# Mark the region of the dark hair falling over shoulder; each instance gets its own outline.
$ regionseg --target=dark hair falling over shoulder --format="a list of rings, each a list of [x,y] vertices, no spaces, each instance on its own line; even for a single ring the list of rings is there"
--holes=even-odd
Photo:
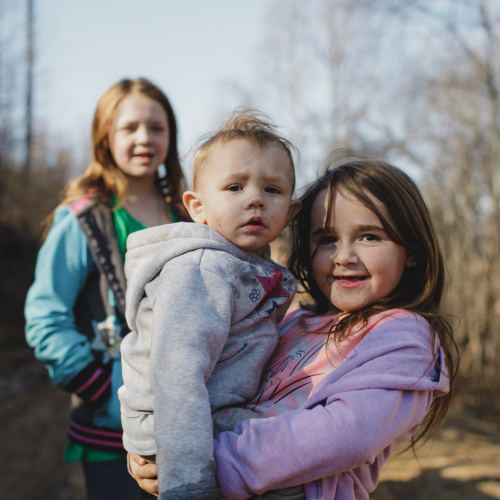
[[[450,392],[445,396],[434,400],[428,414],[423,423],[422,431],[412,439],[412,446],[426,435],[425,441],[436,432],[445,419],[450,406],[454,382],[458,367],[458,353],[451,326],[439,312],[439,308],[445,286],[445,266],[438,240],[427,205],[415,183],[402,171],[386,162],[350,156],[351,160],[336,166],[339,152],[334,152],[327,160],[324,173],[308,187],[301,199],[302,207],[291,226],[292,250],[288,265],[305,290],[316,301],[316,314],[328,313],[330,305],[328,298],[322,293],[315,281],[311,262],[315,252],[311,253],[310,244],[311,214],[313,205],[319,193],[326,189],[328,207],[324,230],[330,226],[332,203],[332,193],[339,188],[353,196],[378,216],[386,232],[394,242],[409,249],[417,265],[405,269],[399,285],[387,296],[360,310],[351,312],[343,316],[338,323],[332,322],[325,333],[337,343],[345,339],[350,333],[366,326],[370,317],[381,312],[397,308],[416,313],[426,319],[438,337],[445,356],[446,367],[450,381]],[[392,225],[383,215],[367,193],[378,199],[389,211]],[[434,355],[438,356],[433,336],[432,341]]]

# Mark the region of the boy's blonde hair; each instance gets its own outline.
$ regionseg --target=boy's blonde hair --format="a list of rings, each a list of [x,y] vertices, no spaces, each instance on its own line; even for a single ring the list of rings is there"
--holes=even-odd
[[[275,143],[281,146],[286,152],[290,160],[293,174],[293,178],[292,193],[295,186],[295,171],[292,151],[299,157],[299,151],[293,144],[278,133],[276,124],[265,114],[257,110],[252,109],[238,108],[226,118],[220,128],[215,132],[207,134],[198,140],[192,148],[196,148],[193,163],[193,187],[196,191],[198,181],[211,149],[218,143],[225,143],[235,139],[246,139],[253,145],[257,147],[262,148],[271,143]]]

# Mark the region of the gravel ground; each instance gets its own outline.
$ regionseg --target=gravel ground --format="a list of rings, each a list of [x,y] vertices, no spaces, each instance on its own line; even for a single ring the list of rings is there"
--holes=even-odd
[[[21,352],[8,354],[10,360],[16,359],[18,368],[8,374],[0,372],[0,469],[2,479],[0,483],[0,498],[7,500],[85,500],[82,472],[78,464],[66,465],[63,460],[69,402],[69,396],[52,386],[43,367],[31,359],[29,353]],[[370,496],[370,500],[483,500],[500,499],[500,433],[494,426],[455,413],[451,415],[438,438],[418,451],[416,459],[410,450],[398,455],[394,454],[381,471],[381,481],[376,491]],[[0,356],[0,365],[7,366],[7,362]]]

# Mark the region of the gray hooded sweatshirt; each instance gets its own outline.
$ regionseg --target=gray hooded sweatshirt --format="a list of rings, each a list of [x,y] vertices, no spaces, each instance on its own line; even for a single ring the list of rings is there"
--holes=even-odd
[[[128,238],[125,271],[127,279],[126,316],[131,331],[122,342],[121,347],[124,385],[118,391],[121,404],[124,446],[128,451],[142,455],[156,455],[160,499],[219,499],[215,472],[211,412],[224,406],[244,404],[256,394],[262,373],[278,342],[278,323],[283,317],[296,290],[295,280],[289,271],[270,260],[268,248],[263,257],[236,247],[215,230],[202,224],[178,223],[148,229],[134,233]]]

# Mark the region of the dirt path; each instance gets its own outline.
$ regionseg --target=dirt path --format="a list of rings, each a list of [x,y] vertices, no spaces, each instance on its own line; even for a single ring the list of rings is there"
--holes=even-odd
[[[69,396],[52,386],[43,367],[33,361],[11,374],[0,379],[0,499],[5,500],[85,500],[83,480],[79,464],[66,465],[63,461],[63,455],[68,414]],[[500,434],[492,425],[454,414],[448,421],[439,438],[418,452],[418,462],[409,450],[401,455],[393,455],[381,471],[381,481],[376,491],[370,496],[370,500],[485,500],[500,499]]]
[[[418,451],[418,461],[409,450],[398,457],[395,453],[381,470],[381,481],[377,489],[370,498],[374,500],[483,500],[500,499],[500,434],[495,427],[480,421],[452,413],[438,439]]]
[[[45,368],[36,363],[31,363],[0,382],[0,499],[5,500],[84,500],[84,486],[79,464],[66,465],[63,460],[69,404],[69,396],[62,391],[54,388],[48,378]]]

